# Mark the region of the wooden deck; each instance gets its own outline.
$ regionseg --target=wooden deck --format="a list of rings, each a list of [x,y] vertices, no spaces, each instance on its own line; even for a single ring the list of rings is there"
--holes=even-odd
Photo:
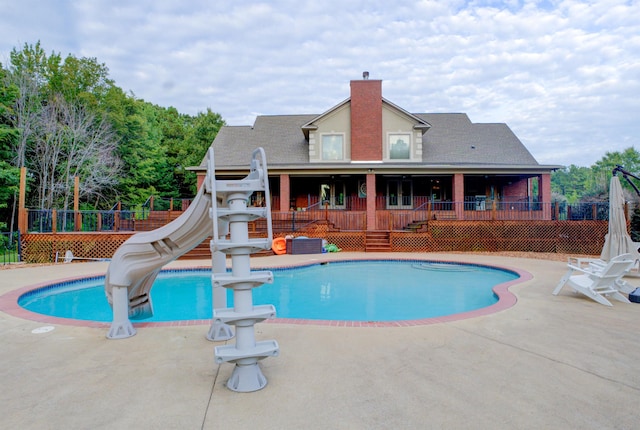
[[[599,254],[604,243],[604,237],[608,230],[608,221],[483,221],[429,220],[420,224],[420,228],[415,230],[360,230],[346,231],[338,229],[331,222],[313,222],[298,230],[277,229],[273,236],[280,237],[288,235],[322,238],[346,251],[431,252],[489,252],[504,251],[543,252],[591,255]],[[75,256],[87,258],[110,258],[118,247],[135,232],[79,232],[75,233],[35,233],[22,235],[22,261],[30,263],[50,263],[69,249]],[[210,258],[208,238],[181,258]],[[262,237],[266,235],[265,229],[256,223],[249,234],[254,237]]]

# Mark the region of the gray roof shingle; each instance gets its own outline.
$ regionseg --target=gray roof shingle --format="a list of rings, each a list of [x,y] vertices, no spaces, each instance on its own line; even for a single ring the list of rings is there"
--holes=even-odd
[[[474,164],[485,165],[489,164],[498,165],[538,165],[536,160],[509,127],[503,123],[483,123],[475,124],[471,122],[466,114],[413,114],[423,119],[433,126],[423,137],[423,163],[428,164]]]
[[[249,156],[256,147],[263,147],[268,157],[268,165],[288,164],[304,164],[309,163],[308,144],[300,127],[318,115],[278,115],[276,116],[258,116],[253,126],[225,126],[221,128],[213,143],[214,152],[217,166],[234,167],[246,167],[249,161]],[[202,161],[201,167],[205,166],[206,159]]]
[[[481,166],[538,166],[537,161],[507,125],[503,123],[487,123],[473,124],[465,113],[419,113],[414,115],[432,126],[423,136],[423,165],[428,166],[440,165]],[[223,126],[213,143],[217,167],[242,168],[247,166],[249,155],[254,149],[261,146],[265,149],[270,166],[283,166],[304,165],[309,164],[308,145],[301,127],[319,116],[315,114],[308,115],[275,115],[258,116],[253,126]],[[200,167],[205,167],[205,159]]]

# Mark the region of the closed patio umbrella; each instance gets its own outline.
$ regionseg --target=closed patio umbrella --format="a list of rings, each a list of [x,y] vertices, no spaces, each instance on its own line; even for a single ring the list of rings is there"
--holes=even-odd
[[[608,233],[605,237],[605,241],[600,258],[605,261],[609,261],[613,258],[621,254],[630,253],[635,256],[637,253],[637,247],[632,240],[628,232],[624,209],[625,202],[619,178],[613,175],[610,182],[609,199],[609,216]]]

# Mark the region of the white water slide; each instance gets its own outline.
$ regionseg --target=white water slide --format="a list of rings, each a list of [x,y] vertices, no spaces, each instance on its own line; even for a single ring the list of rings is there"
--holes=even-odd
[[[264,149],[258,148],[253,153],[248,177],[237,180],[216,180],[213,149],[209,149],[207,175],[203,185],[187,211],[174,221],[154,231],[136,234],[123,243],[113,256],[106,275],[105,291],[113,310],[113,321],[107,338],[118,339],[133,336],[136,332],[129,318],[146,317],[153,314],[150,290],[157,275],[164,265],[191,250],[211,234],[213,300],[212,325],[207,338],[211,340],[227,340],[233,336],[228,325],[236,326],[235,343],[214,347],[215,363],[235,363],[235,368],[226,385],[232,391],[249,392],[261,389],[268,383],[258,365],[258,360],[279,355],[279,346],[276,340],[256,341],[254,324],[276,316],[274,305],[253,305],[252,290],[264,284],[273,282],[273,274],[269,271],[252,271],[250,267],[250,254],[271,248],[272,226],[268,174]],[[266,217],[267,237],[249,238],[248,223]],[[248,207],[247,203],[254,192],[264,192],[265,206]],[[226,308],[225,289],[233,289],[234,308]],[[231,256],[231,273],[226,273],[226,254]]]
[[[181,216],[164,226],[152,231],[137,233],[124,242],[114,253],[107,271],[105,282],[105,293],[114,313],[114,319],[107,337],[114,339],[133,336],[136,332],[129,319],[147,318],[154,314],[150,293],[153,284],[162,267],[190,251],[212,234],[219,235],[215,242],[229,233],[229,221],[211,211],[223,211],[227,203],[227,195],[232,191],[238,190],[247,194],[247,198],[255,189],[268,189],[266,166],[264,159],[264,152],[261,148],[254,153],[249,174],[245,179],[229,181],[216,181],[212,149],[209,153],[207,176],[190,206]],[[247,212],[261,211],[256,217],[268,217],[269,236],[267,241],[262,240],[259,249],[269,249],[271,236],[270,204],[267,200],[267,208],[246,208]],[[214,192],[217,197],[215,202],[211,202]],[[222,305],[226,307],[226,297]],[[225,267],[219,269],[224,272]]]
[[[123,290],[119,294],[126,293],[128,303],[125,318],[147,318],[153,314],[150,292],[152,285],[163,266],[185,254],[198,245],[212,233],[211,220],[209,213],[211,206],[211,195],[206,189],[206,184],[203,184],[190,206],[181,216],[164,226],[152,231],[137,233],[124,242],[114,253],[107,272],[105,282],[105,291],[109,302],[114,308],[114,322],[118,319],[115,315],[119,310],[114,305],[114,291]],[[132,328],[120,327],[114,324],[111,329],[108,338],[128,337],[136,332]]]

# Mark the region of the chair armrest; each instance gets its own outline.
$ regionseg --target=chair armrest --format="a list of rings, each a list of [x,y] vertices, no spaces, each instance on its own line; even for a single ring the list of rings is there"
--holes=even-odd
[[[587,258],[569,257],[567,266],[575,270],[586,271],[596,271],[606,267],[607,263],[603,260],[594,258]]]
[[[569,272],[580,272],[584,274],[596,274],[602,270],[602,268],[595,267],[582,265],[572,264],[568,264],[567,267]]]

